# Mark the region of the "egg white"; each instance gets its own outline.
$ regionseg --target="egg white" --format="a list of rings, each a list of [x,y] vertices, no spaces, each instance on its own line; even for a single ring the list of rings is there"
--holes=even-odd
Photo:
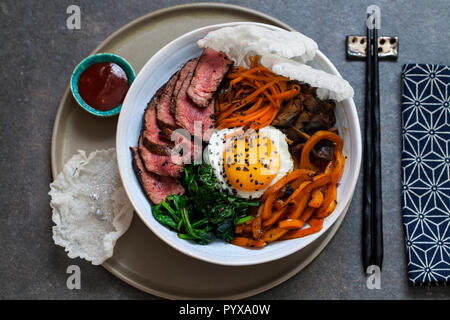
[[[276,149],[280,156],[280,167],[275,177],[270,184],[264,188],[257,191],[240,190],[240,189],[227,185],[224,169],[224,162],[223,155],[226,148],[226,141],[225,137],[238,131],[242,130],[242,128],[237,128],[225,129],[214,132],[210,138],[207,150],[208,155],[207,160],[211,166],[218,182],[218,187],[224,191],[242,198],[253,199],[261,197],[268,188],[279,180],[284,176],[293,170],[294,164],[288,148],[288,144],[286,140],[286,136],[279,130],[271,126],[262,128],[258,130],[262,136],[266,136],[273,141]]]

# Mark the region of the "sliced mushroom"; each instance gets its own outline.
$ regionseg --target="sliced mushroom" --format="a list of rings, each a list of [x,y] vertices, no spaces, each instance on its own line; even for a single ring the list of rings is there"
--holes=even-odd
[[[277,126],[281,126],[283,127],[291,125],[295,120],[299,114],[303,109],[303,107],[301,103],[300,104],[300,99],[294,99],[292,100],[291,100],[283,106],[282,107],[279,112],[277,116],[272,123],[272,125]]]
[[[314,157],[330,161],[333,159],[334,150],[333,145],[334,144],[326,140],[323,141],[319,142],[311,151],[311,152],[313,156]]]

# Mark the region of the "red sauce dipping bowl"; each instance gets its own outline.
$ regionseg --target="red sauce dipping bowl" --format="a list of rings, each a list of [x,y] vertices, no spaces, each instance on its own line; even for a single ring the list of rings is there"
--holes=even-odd
[[[124,98],[136,76],[134,71],[130,64],[123,58],[111,53],[100,53],[88,57],[81,61],[73,71],[70,83],[72,94],[76,101],[83,109],[96,116],[103,117],[108,117],[116,115],[120,112]]]

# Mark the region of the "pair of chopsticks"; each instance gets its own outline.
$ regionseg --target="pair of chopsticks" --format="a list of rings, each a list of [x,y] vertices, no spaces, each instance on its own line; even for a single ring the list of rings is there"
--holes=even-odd
[[[376,28],[367,27],[366,77],[366,100],[364,141],[365,145],[364,150],[364,157],[363,200],[363,259],[364,271],[370,266],[375,265],[381,269],[383,257],[382,203],[381,184],[381,163],[380,140],[380,111],[379,88],[378,47],[378,32]]]

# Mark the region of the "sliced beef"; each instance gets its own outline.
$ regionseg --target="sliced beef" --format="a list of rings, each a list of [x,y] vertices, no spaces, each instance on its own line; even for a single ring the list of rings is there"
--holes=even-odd
[[[158,154],[153,152],[144,145],[143,140],[143,134],[140,135],[138,149],[141,157],[143,161],[145,167],[148,171],[164,176],[169,176],[177,178],[180,177],[182,170],[183,172],[182,158],[178,155],[171,155],[167,156]]]
[[[197,107],[187,94],[187,90],[191,81],[193,75],[189,74],[186,78],[180,90],[176,99],[175,115],[176,123],[181,127],[186,129],[190,134],[194,136],[199,133],[201,128],[202,128],[201,132],[203,136],[203,140],[208,141],[214,126],[214,121],[213,117],[214,111],[214,99],[211,100],[208,107],[204,108]],[[196,131],[195,126],[199,126]]]
[[[156,135],[147,131],[143,131],[142,134],[143,138],[142,136],[143,143],[149,150],[159,155],[164,156],[170,156],[172,148],[173,148],[173,143],[170,141],[165,140],[167,139],[162,139],[161,140],[160,135]],[[155,141],[155,136],[156,136],[160,139],[159,141]]]
[[[176,103],[176,99],[183,84],[186,78],[193,73],[197,65],[199,58],[194,58],[190,60],[180,69],[178,79],[175,85],[174,90],[172,95],[172,99],[170,107],[171,114],[174,116],[175,115]]]
[[[156,108],[157,112],[157,120],[158,124],[161,129],[166,135],[170,136],[172,131],[177,128],[175,120],[170,111],[172,100],[172,95],[179,76],[179,72],[176,72],[167,83],[164,89],[161,94]]]
[[[162,86],[153,96],[149,103],[148,104],[146,110],[145,108],[142,124],[142,129],[144,130],[153,131],[156,123],[156,127],[157,126],[156,117],[156,107],[158,103],[165,86]]]
[[[210,106],[214,94],[217,90],[222,80],[229,70],[233,63],[233,62],[222,53],[210,48],[205,48],[200,58],[196,68],[191,82],[187,90],[187,94],[198,107],[207,108]]]
[[[168,139],[161,135],[161,130],[158,125],[156,115],[156,106],[158,103],[162,92],[160,89],[155,95],[150,102],[144,114],[143,127],[143,143],[153,152],[160,155],[170,156],[170,149],[174,144]]]
[[[152,203],[156,204],[160,204],[166,197],[172,194],[182,195],[185,191],[183,187],[179,181],[174,178],[170,177],[161,176],[153,173],[146,170],[143,163],[138,151],[138,148],[134,147],[130,148],[132,155],[133,163],[133,167],[137,177],[146,195]]]

